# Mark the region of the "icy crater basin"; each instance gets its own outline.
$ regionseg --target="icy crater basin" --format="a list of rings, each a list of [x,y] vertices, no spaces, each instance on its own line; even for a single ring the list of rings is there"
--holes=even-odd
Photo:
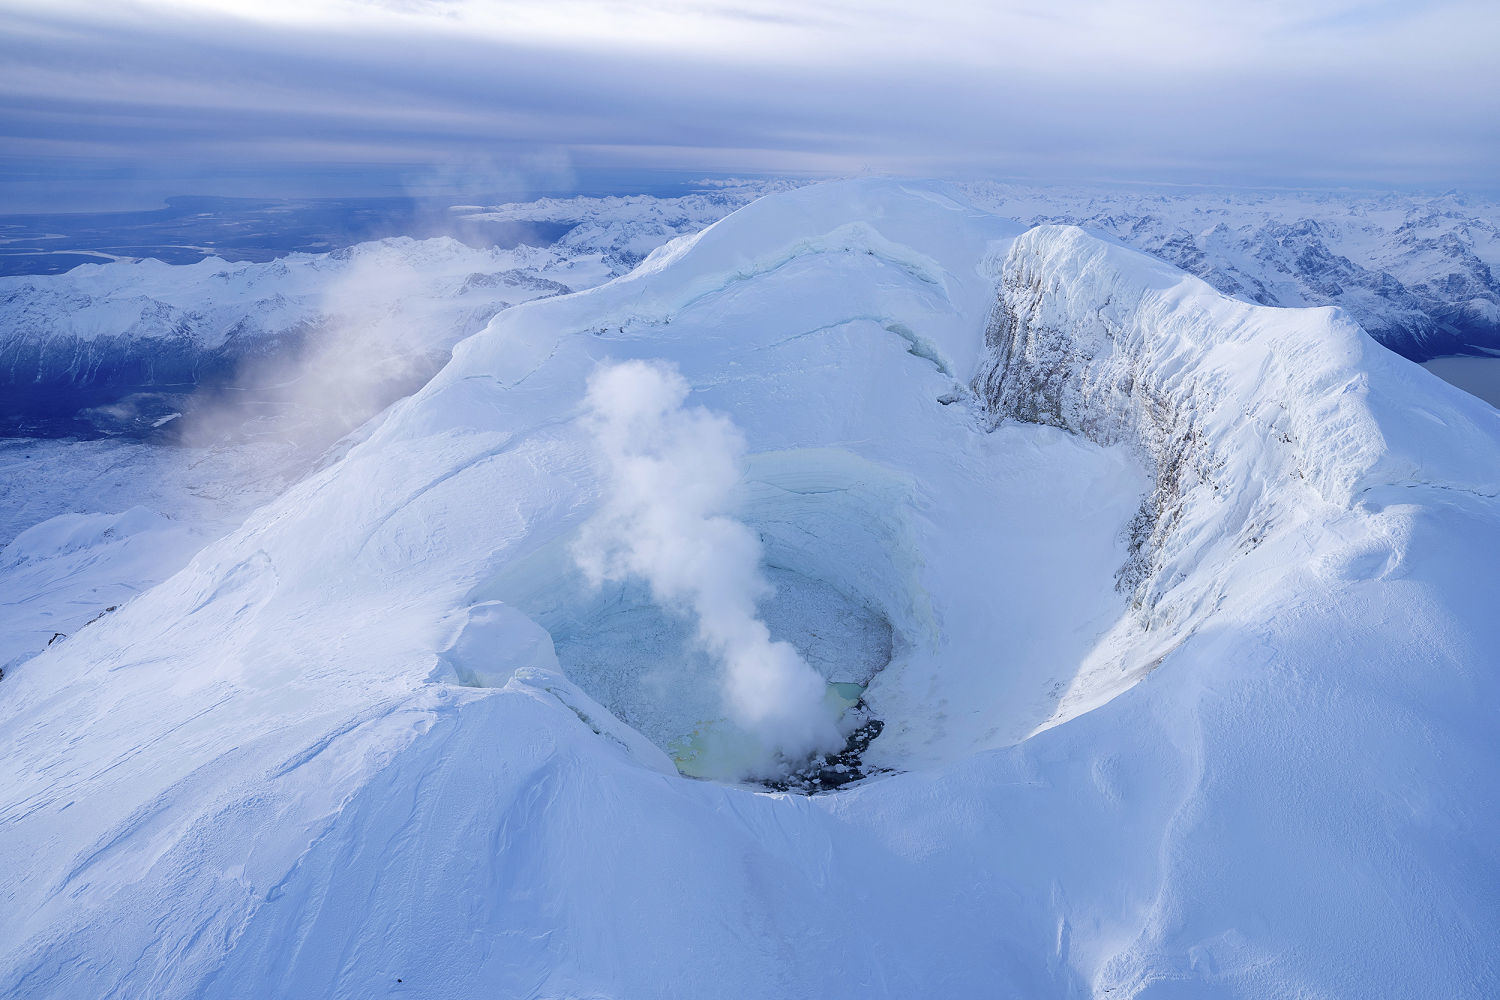
[[[756,531],[766,555],[762,570],[773,591],[758,607],[773,639],[789,642],[828,683],[826,708],[849,734],[868,722],[870,714],[860,703],[867,688],[905,646],[892,609],[909,608],[913,574],[905,511],[909,482],[849,453],[832,449],[803,449],[752,456],[735,513]],[[659,607],[644,582],[589,586],[573,562],[566,533],[509,567],[483,588],[483,595],[520,610],[549,635],[560,671],[625,724],[644,736],[689,776],[733,781],[745,774],[745,763],[764,756],[729,720],[722,698],[722,666],[695,643],[693,619],[680,609]]]
[[[759,609],[774,638],[789,641],[828,682],[830,712],[860,711],[844,720],[847,735],[864,719],[880,720],[879,734],[859,751],[862,774],[918,769],[1018,741],[1052,718],[1081,667],[1128,605],[1113,583],[1125,556],[1125,531],[1147,484],[1137,461],[1121,449],[1104,449],[1050,427],[1010,424],[931,458],[946,476],[919,477],[835,448],[796,449],[752,455],[736,512],[764,543],[766,575],[776,590]],[[625,725],[642,735],[688,776],[733,780],[737,743],[726,735],[717,664],[694,645],[690,618],[656,605],[644,584],[613,584],[591,590],[572,561],[566,532],[505,567],[476,592],[522,612],[549,636],[559,670]]]
[[[720,695],[722,666],[695,644],[690,618],[655,604],[643,584],[608,587],[564,611],[537,614],[537,620],[550,631],[560,668],[573,681],[670,756],[680,772],[691,777],[732,780],[758,759],[759,750],[727,720]],[[824,706],[831,718],[840,719],[857,706],[872,679],[891,662],[894,634],[890,622],[877,610],[857,602],[827,583],[784,568],[768,567],[767,575],[777,590],[759,607],[774,639],[790,642],[829,684]]]
[[[604,588],[584,604],[559,612],[537,614],[537,620],[551,633],[560,666],[568,677],[612,710],[616,716],[677,758],[682,740],[724,716],[719,694],[721,666],[694,644],[690,619],[655,605],[643,584]],[[881,613],[852,600],[828,584],[780,567],[767,572],[777,592],[760,609],[774,639],[790,642],[829,683],[855,685],[862,691],[891,660],[893,629]]]

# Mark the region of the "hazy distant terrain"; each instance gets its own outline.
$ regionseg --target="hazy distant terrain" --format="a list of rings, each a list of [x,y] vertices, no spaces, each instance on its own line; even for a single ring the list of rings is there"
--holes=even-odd
[[[0,215],[0,275],[40,275],[60,273],[82,264],[143,257],[175,264],[192,263],[213,255],[228,261],[266,262],[293,252],[319,253],[390,236],[424,237],[459,234],[475,246],[547,245],[566,229],[555,225],[460,223],[443,205],[401,198],[268,200],[175,196],[162,209],[134,212]]]
[[[193,421],[194,397],[202,390],[240,397],[244,422],[258,426],[260,413],[285,409],[285,395],[315,395],[303,376],[336,366],[341,381],[324,402],[342,411],[347,429],[416,387],[440,366],[454,342],[482,327],[494,313],[529,298],[571,292],[626,273],[661,243],[705,227],[776,184],[713,187],[677,198],[623,197],[552,199],[517,205],[437,209],[417,219],[410,203],[364,202],[250,204],[220,200],[213,212],[191,213],[185,201],[169,212],[42,220],[82,226],[68,239],[83,247],[114,246],[121,258],[78,267],[73,252],[16,253],[12,261],[73,268],[64,274],[26,274],[0,278],[0,433],[11,435],[110,435],[178,437]],[[367,231],[399,233],[380,240],[351,243],[353,234]],[[197,244],[124,243],[193,236]],[[362,398],[348,401],[350,383],[369,381]],[[173,425],[162,421],[185,410],[188,418]],[[339,249],[308,251],[334,242]]]

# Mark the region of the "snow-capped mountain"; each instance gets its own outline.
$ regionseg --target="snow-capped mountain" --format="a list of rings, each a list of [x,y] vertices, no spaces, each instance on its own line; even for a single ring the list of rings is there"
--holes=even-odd
[[[1340,309],[1273,310],[1232,299],[1163,262],[1066,226],[1023,227],[978,209],[944,186],[867,180],[803,188],[756,201],[702,232],[663,246],[623,279],[507,309],[457,346],[441,372],[180,572],[13,669],[1,685],[0,991],[13,996],[1225,996],[1490,996],[1500,982],[1494,746],[1497,628],[1483,581],[1500,561],[1500,413],[1378,346]],[[811,797],[735,778],[733,651],[705,622],[749,593],[748,619],[824,678],[866,779]],[[640,532],[660,565],[589,579],[589,532],[623,523]],[[765,580],[695,578],[718,560],[673,536],[688,521],[757,555]],[[87,541],[97,526],[67,523],[6,549],[7,559]],[[720,472],[732,471],[722,494],[669,489],[685,461]],[[719,782],[682,777],[718,754]]]
[[[380,240],[325,254],[295,253],[268,263],[231,263],[213,257],[188,266],[146,259],[80,266],[65,274],[0,278],[0,428],[10,435],[77,433],[149,434],[162,418],[182,409],[190,395],[206,385],[283,401],[273,391],[331,353],[339,354],[340,367],[364,366],[370,383],[360,399],[346,401],[346,430],[419,385],[445,361],[452,345],[482,327],[495,313],[518,302],[592,286],[629,271],[650,251],[678,235],[698,231],[763,192],[761,184],[674,198],[585,198],[500,206],[483,214],[504,221],[563,221],[573,227],[553,246],[475,249],[450,238]]]
[[[1102,232],[1197,275],[1225,294],[1257,304],[1296,307],[1336,304],[1346,309],[1378,342],[1418,362],[1441,355],[1500,351],[1500,204],[1488,199],[1452,192],[1438,196],[1344,192],[1299,194],[1285,192],[1099,189],[972,183],[963,187],[979,205],[1030,224],[1067,223]]]
[[[64,431],[94,424],[105,431],[140,431],[181,406],[185,395],[204,385],[277,385],[297,357],[325,350],[329,344],[356,337],[366,359],[383,354],[430,375],[456,340],[482,327],[495,312],[515,302],[571,290],[568,278],[587,286],[611,276],[602,265],[585,266],[533,248],[479,251],[449,239],[417,241],[399,237],[324,255],[296,254],[268,263],[230,263],[212,258],[190,265],[171,265],[148,259],[82,266],[64,275],[0,278],[0,355],[12,433],[58,418]],[[90,403],[125,408],[122,413],[74,413]]]

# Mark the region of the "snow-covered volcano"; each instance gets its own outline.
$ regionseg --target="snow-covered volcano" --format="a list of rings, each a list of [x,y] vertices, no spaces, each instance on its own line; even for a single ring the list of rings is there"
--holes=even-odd
[[[1490,995],[1499,984],[1500,854],[1488,830],[1500,808],[1494,741],[1499,637],[1490,582],[1500,561],[1500,413],[1378,347],[1339,310],[1274,310],[1233,301],[1169,266],[1066,227],[1022,228],[972,208],[941,187],[863,180],[779,193],[660,249],[625,279],[502,312],[420,391],[384,414],[342,457],[271,503],[175,576],[14,670],[0,686],[3,743],[0,989],[14,996],[1283,996]],[[672,756],[725,712],[720,681],[685,615],[630,578],[589,585],[578,559],[578,537],[615,494],[588,388],[596,372],[629,360],[669,365],[687,383],[686,404],[732,423],[745,453],[720,515],[752,530],[775,591],[755,613],[830,683],[852,685],[883,728],[861,755],[867,779],[813,797],[681,776]]]

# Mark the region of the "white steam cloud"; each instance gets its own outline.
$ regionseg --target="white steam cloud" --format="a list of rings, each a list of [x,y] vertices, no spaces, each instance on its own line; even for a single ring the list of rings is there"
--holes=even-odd
[[[290,344],[271,342],[265,353],[248,355],[239,364],[230,385],[201,390],[191,403],[180,428],[184,444],[201,447],[250,442],[279,442],[288,469],[297,468],[399,398],[419,388],[446,361],[450,344],[469,331],[458,328],[458,311],[442,307],[440,276],[424,272],[420,262],[406,259],[400,251],[376,243],[346,251],[345,261],[324,261],[300,311],[271,325],[273,331],[302,329],[304,340]]]
[[[573,555],[592,584],[636,578],[646,581],[657,604],[693,615],[697,642],[723,665],[724,707],[731,721],[791,763],[842,745],[843,740],[825,703],[826,682],[787,641],[773,641],[756,605],[773,590],[761,570],[762,544],[752,529],[725,513],[741,473],[746,441],[730,419],[700,407],[684,407],[690,387],[674,367],[660,362],[629,361],[601,369],[590,380],[587,399],[592,427],[609,472],[609,492],[601,509],[585,525]]]

